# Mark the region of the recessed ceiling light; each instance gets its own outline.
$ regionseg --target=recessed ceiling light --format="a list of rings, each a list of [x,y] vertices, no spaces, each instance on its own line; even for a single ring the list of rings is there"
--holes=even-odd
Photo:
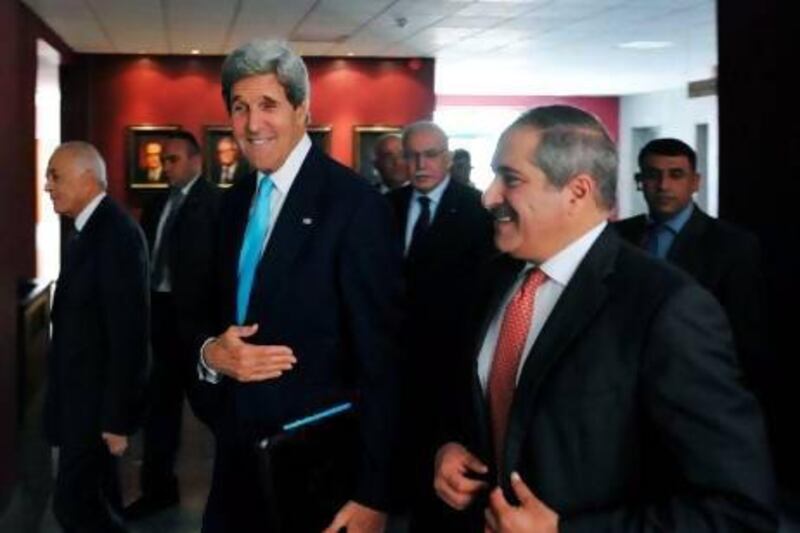
[[[189,52],[193,55],[198,55],[200,54],[200,50],[198,49],[193,49]]]
[[[670,41],[629,41],[631,42],[619,43],[617,46],[620,48],[634,49],[641,50],[650,50],[657,49],[666,48],[674,46],[674,43]]]

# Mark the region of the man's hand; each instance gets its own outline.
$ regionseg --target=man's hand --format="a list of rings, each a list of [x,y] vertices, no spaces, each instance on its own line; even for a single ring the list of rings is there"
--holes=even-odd
[[[521,506],[513,506],[508,503],[499,487],[491,493],[488,507],[485,512],[486,524],[485,533],[558,533],[558,515],[534,495],[516,472],[511,475],[511,484]]]
[[[121,456],[126,451],[128,444],[127,436],[110,433],[106,432],[102,432],[101,436],[111,454],[115,456]]]
[[[343,527],[349,533],[382,533],[386,525],[386,517],[385,513],[378,511],[352,501],[348,501],[338,512],[329,526],[325,529],[323,533],[338,533]]]
[[[258,329],[258,323],[247,326],[230,326],[221,336],[206,346],[202,354],[207,366],[216,371],[242,382],[260,381],[278,378],[286,371],[291,370],[296,361],[291,349],[286,346],[269,346],[249,344],[242,340],[255,334]]]
[[[471,504],[477,494],[487,486],[486,482],[470,478],[467,474],[475,474],[482,475],[488,472],[488,467],[458,443],[450,442],[441,447],[437,453],[435,463],[434,488],[439,497],[451,507],[457,510],[463,510]]]

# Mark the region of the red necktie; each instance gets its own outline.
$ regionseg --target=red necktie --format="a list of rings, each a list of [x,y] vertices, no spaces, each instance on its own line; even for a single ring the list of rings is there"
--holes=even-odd
[[[489,376],[488,387],[488,398],[490,411],[494,449],[499,472],[501,468],[509,413],[516,386],[516,377],[532,318],[536,291],[547,277],[540,269],[531,269],[523,283],[506,306]]]

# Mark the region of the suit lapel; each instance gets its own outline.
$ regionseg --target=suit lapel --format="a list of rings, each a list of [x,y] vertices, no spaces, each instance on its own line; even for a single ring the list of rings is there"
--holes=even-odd
[[[708,222],[708,216],[704,213],[695,205],[691,216],[679,233],[675,237],[674,241],[667,255],[667,259],[672,262],[691,271],[696,254],[695,249],[698,243],[702,243],[702,236],[706,230]]]
[[[534,344],[522,370],[511,408],[504,464],[513,467],[517,463],[528,422],[535,406],[535,399],[544,377],[568,347],[590,324],[607,299],[609,292],[605,279],[612,273],[620,242],[608,226],[590,249],[562,294]]]
[[[409,207],[412,195],[413,189],[410,185],[402,188],[397,194],[396,205],[397,218],[401,236],[404,243],[406,229],[408,218]]]
[[[418,249],[416,248],[418,256],[424,256],[433,253],[441,253],[442,247],[446,247],[449,228],[453,227],[451,222],[457,215],[459,208],[459,192],[456,188],[453,181],[451,180],[441,197],[440,203],[437,208],[432,223],[427,232],[423,235],[423,239]]]
[[[324,181],[322,159],[316,148],[312,147],[287,195],[273,229],[266,248],[257,269],[250,301],[268,305],[279,300],[287,285],[286,280],[297,255],[311,233],[315,224],[319,223],[318,197]],[[251,306],[247,314],[254,313]]]
[[[95,236],[97,227],[109,206],[110,199],[106,196],[98,205],[81,231],[73,234],[67,244],[69,248],[64,256],[64,261],[61,266],[54,295],[53,313],[70,284],[77,276],[81,266],[91,255],[88,251],[91,247],[91,243]]]

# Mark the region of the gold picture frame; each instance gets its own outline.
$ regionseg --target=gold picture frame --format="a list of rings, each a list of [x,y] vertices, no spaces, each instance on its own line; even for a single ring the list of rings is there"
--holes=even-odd
[[[161,125],[141,124],[126,127],[127,158],[126,163],[127,184],[130,189],[163,189],[168,187],[168,182],[161,165],[161,155],[164,143],[170,134],[181,129],[180,125]]]

